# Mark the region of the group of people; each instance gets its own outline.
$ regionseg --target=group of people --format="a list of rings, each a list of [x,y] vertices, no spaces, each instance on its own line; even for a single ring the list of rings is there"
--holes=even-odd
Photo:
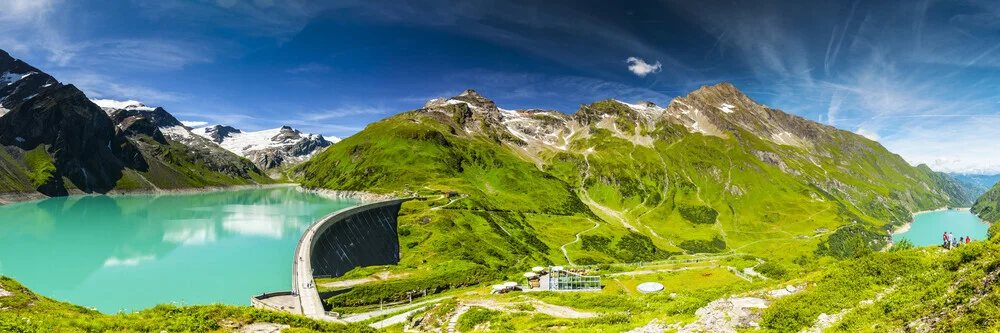
[[[943,235],[943,242],[944,240],[943,246],[949,249],[960,245],[965,244],[971,243],[971,239],[968,235],[964,239],[961,237],[955,237],[953,233],[945,232]]]

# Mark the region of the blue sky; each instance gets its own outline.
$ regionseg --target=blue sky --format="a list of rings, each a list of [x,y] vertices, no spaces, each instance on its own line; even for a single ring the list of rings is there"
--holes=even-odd
[[[979,0],[878,2],[874,1],[645,1],[624,3],[431,1],[427,2],[230,0],[193,1],[151,0],[112,1],[0,0],[0,47],[68,83],[76,84],[93,98],[133,99],[164,107],[182,120],[229,124],[249,131],[288,125],[310,132],[345,137],[360,130],[368,123],[402,111],[418,108],[431,98],[453,96],[465,89],[475,89],[505,108],[541,108],[573,113],[581,104],[612,97],[628,101],[649,100],[662,105],[703,85],[729,81],[760,103],[875,139],[913,163],[926,163],[939,171],[1000,172],[1000,141],[995,138],[1000,121],[1000,3]]]

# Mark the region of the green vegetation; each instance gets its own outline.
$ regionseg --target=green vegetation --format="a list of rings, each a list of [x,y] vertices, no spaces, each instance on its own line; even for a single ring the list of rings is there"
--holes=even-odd
[[[935,331],[953,332],[958,331],[994,331],[1000,327],[1000,297],[994,284],[1000,271],[997,263],[1000,246],[992,242],[977,242],[948,251],[938,251],[932,248],[920,248],[900,251],[867,253],[812,274],[815,285],[798,294],[780,299],[765,311],[761,325],[767,331],[781,332],[798,331],[812,325],[820,313],[833,314],[844,311],[845,315],[831,330],[840,332],[885,331],[917,323],[928,325]]]
[[[481,282],[494,280],[502,277],[470,265],[462,265],[466,267],[452,267],[445,264],[432,272],[428,272],[421,276],[410,276],[404,279],[392,280],[376,283],[354,286],[348,291],[326,299],[326,303],[332,307],[350,307],[393,302],[406,300],[412,295],[416,298],[425,294],[430,295],[452,289],[475,285]],[[320,292],[330,291],[321,288]]]
[[[218,305],[198,306],[184,306],[162,305],[136,313],[108,315],[82,307],[52,300],[36,295],[14,280],[0,275],[0,289],[11,292],[14,296],[0,297],[0,331],[29,333],[58,332],[225,332],[230,328],[237,328],[243,325],[260,322],[283,324],[302,329],[298,332],[372,332],[375,330],[363,325],[346,325],[316,321],[290,314],[244,307]]]
[[[471,331],[479,325],[488,323],[490,324],[489,329],[499,331],[513,331],[514,327],[510,323],[500,320],[503,317],[504,313],[500,311],[486,309],[478,307],[474,307],[460,317],[457,326],[458,331],[465,332]]]
[[[970,211],[977,215],[982,219],[986,221],[1000,221],[1000,183],[998,183],[976,200]]]
[[[29,177],[33,186],[40,187],[49,182],[56,170],[55,166],[52,159],[48,154],[44,145],[39,145],[36,148],[26,152],[25,156],[28,168],[30,169]]]
[[[760,106],[760,112],[766,112],[790,129],[810,131],[809,142],[800,145],[780,144],[756,134],[753,127],[733,126],[717,137],[693,132],[667,118],[654,122],[623,104],[607,99],[583,107],[571,118],[587,128],[565,139],[568,149],[534,149],[485,112],[489,104],[472,108],[459,102],[435,109],[409,111],[369,125],[364,130],[336,144],[288,173],[301,176],[297,181],[307,187],[425,196],[428,200],[404,203],[399,222],[401,252],[400,271],[412,273],[404,280],[377,281],[327,300],[338,306],[401,299],[408,292],[445,289],[518,277],[533,266],[574,263],[584,265],[655,261],[691,254],[744,254],[763,259],[762,274],[780,279],[819,269],[823,264],[864,255],[885,248],[889,228],[911,221],[913,211],[968,204],[951,178],[924,167],[915,168],[877,143],[854,134],[819,125]],[[466,277],[428,274],[444,264],[477,272]],[[723,98],[710,91],[700,96],[689,96],[685,103],[710,107]],[[542,123],[556,127],[561,120],[549,116]],[[459,191],[461,198],[444,198],[446,191]]]

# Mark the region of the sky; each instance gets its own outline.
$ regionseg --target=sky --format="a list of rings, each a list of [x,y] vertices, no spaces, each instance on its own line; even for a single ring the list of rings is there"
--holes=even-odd
[[[702,86],[728,81],[759,103],[874,139],[913,164],[924,163],[941,172],[1000,173],[1000,74],[1000,2],[973,0],[941,1],[633,1],[440,1],[164,0],[67,1],[63,0],[0,0],[0,48],[96,98],[139,101],[164,108],[190,125],[225,124],[251,131],[287,125],[309,132],[344,138],[387,116],[421,107],[429,99],[454,96],[472,88],[506,109],[537,108],[573,113],[583,104],[612,97],[626,102],[649,101],[663,105]]]

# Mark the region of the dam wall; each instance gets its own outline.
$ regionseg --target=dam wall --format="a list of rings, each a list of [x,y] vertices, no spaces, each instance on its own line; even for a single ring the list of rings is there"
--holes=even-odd
[[[397,233],[397,217],[401,204],[407,199],[394,199],[355,207],[331,215],[317,228],[310,257],[313,277],[339,277],[356,267],[397,264],[400,258],[400,246]]]
[[[397,232],[397,216],[403,202],[413,198],[402,198],[370,203],[343,209],[326,216],[312,224],[301,237],[296,248],[292,276],[293,280],[292,293],[298,297],[301,312],[308,317],[321,320],[334,321],[338,320],[324,311],[321,298],[313,282],[313,277],[338,277],[356,267],[396,264],[400,258],[400,248]]]

